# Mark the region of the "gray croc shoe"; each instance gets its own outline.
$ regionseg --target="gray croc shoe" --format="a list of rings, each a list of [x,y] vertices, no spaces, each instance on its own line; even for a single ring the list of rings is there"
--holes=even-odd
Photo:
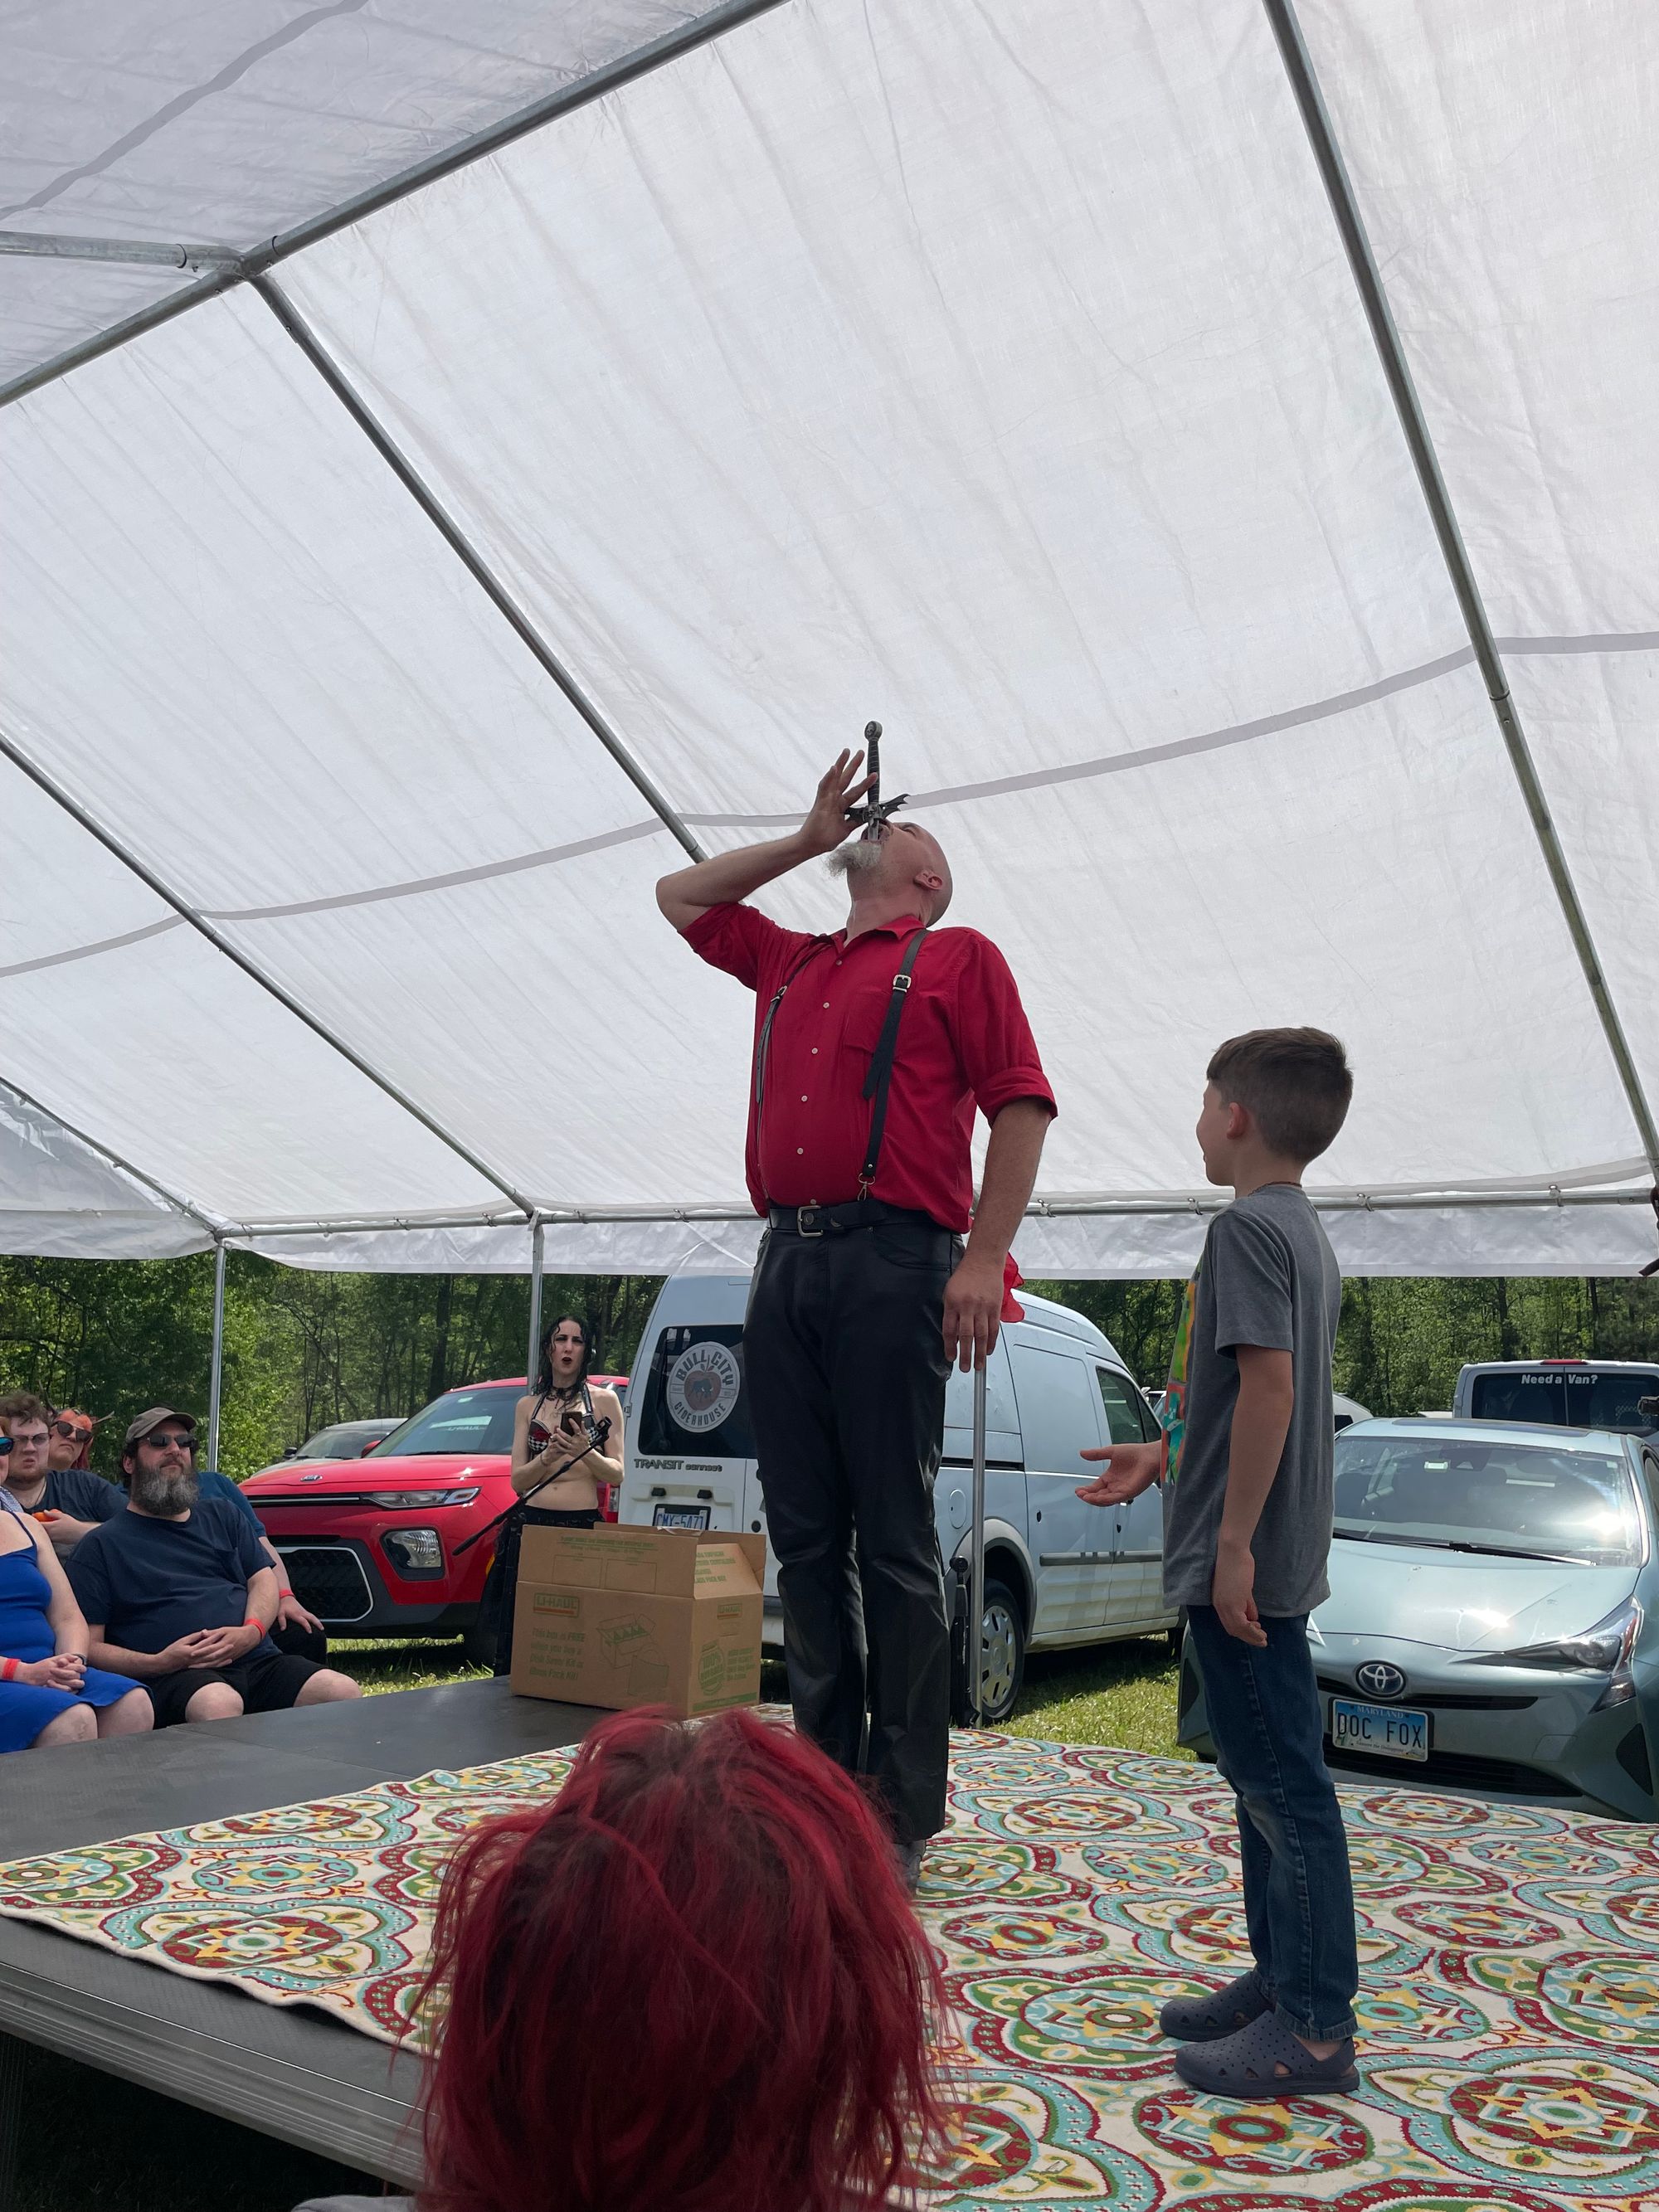
[[[1223,1988],[1198,1996],[1175,1998],[1165,2003],[1159,2013],[1159,2033],[1181,2042],[1208,2043],[1229,2037],[1273,2008],[1273,2001],[1264,1990],[1255,1966]]]
[[[1349,2093],[1359,2086],[1352,2040],[1346,2040],[1327,2060],[1316,2059],[1276,2012],[1268,2012],[1243,2029],[1219,2040],[1182,2046],[1175,2054],[1176,2070],[1188,2085],[1206,2094],[1243,2100],[1276,2100]]]

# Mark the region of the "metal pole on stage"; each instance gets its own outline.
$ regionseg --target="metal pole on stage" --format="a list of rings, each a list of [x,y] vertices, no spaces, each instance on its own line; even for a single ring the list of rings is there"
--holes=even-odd
[[[208,1425],[208,1467],[218,1468],[222,1383],[224,1317],[227,1247],[224,1239],[216,1239],[216,1255]]]
[[[538,1215],[533,1221],[526,1372],[527,1387],[533,1390],[536,1387],[540,1352],[540,1336],[544,1249],[544,1223]]]
[[[974,1371],[972,1462],[972,1534],[968,1632],[968,1702],[970,1722],[975,1726],[981,1723],[983,1670],[983,1645],[988,1372],[982,1363]]]

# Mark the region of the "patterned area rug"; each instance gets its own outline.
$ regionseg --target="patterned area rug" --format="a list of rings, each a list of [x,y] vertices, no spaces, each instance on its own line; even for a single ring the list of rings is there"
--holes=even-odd
[[[1478,2204],[1520,2212],[1659,2212],[1659,1852],[1653,1831],[1530,1808],[1492,1807],[1401,1790],[1344,1789],[1362,1920],[1363,2089],[1351,2099],[1243,2108],[1192,2094],[1176,2081],[1153,2021],[1164,1998],[1230,1978],[1243,1959],[1231,1796],[1209,1768],[1118,1753],[979,1735],[954,1744],[951,1829],[927,1857],[923,1913],[943,1954],[954,2008],[949,2058],[964,2107],[958,2166],[940,2207],[1007,2205],[1048,2212],[1091,2201],[1128,2212],[1463,2212]],[[442,1863],[456,1836],[486,1814],[546,1798],[566,1762],[548,1753],[0,1867],[0,1907],[185,1973],[224,1978],[270,2002],[308,2003],[388,2040],[408,2017]]]

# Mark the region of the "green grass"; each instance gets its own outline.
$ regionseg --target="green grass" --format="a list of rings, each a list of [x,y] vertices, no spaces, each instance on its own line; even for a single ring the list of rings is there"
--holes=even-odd
[[[1098,1647],[1085,1652],[1033,1655],[1028,1661],[1020,1700],[1006,1729],[1011,1734],[1062,1743],[1097,1745],[1182,1759],[1194,1757],[1176,1742],[1177,1662],[1165,1637],[1157,1637]]]
[[[380,2183],[73,2062],[30,2049],[27,2057],[18,2212],[286,2212],[309,2196],[352,2190],[374,2196]],[[1030,1659],[1020,1703],[1006,1729],[1019,1735],[1186,1757],[1176,1746],[1176,1663],[1161,1638]],[[485,1670],[468,1664],[457,1641],[337,1644],[335,1657],[372,1694],[484,1676]],[[782,1664],[769,1661],[763,1668],[762,1695],[769,1702],[787,1702]]]

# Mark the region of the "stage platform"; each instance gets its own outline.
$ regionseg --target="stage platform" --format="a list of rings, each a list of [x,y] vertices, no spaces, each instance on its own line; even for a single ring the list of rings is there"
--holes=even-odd
[[[950,1829],[928,1854],[921,1909],[944,1960],[952,2008],[945,2048],[963,2115],[939,2207],[1109,2205],[1119,2212],[1659,2212],[1659,1856],[1653,1831],[1533,1807],[1497,1806],[1370,1784],[1344,1788],[1362,1919],[1364,2087],[1354,2098],[1243,2108],[1192,2095],[1175,2078],[1154,2021],[1164,1997],[1227,1979],[1243,1961],[1231,1796],[1210,1768],[1119,1753],[978,1735],[955,1741]],[[191,2100],[395,2179],[412,2177],[414,2063],[390,2043],[422,1955],[436,1875],[453,1834],[489,1810],[545,1796],[592,1714],[516,1699],[482,1683],[251,1722],[53,1755],[76,1764],[43,1802],[0,1816],[0,2019],[14,2032],[151,2081],[177,2082]]]

